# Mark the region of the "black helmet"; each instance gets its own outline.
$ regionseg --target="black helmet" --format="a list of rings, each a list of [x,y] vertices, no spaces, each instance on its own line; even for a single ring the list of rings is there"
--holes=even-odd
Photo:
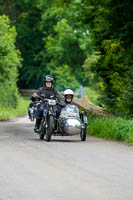
[[[52,85],[54,80],[53,77],[50,75],[46,75],[44,78],[44,83],[47,82],[52,82]]]

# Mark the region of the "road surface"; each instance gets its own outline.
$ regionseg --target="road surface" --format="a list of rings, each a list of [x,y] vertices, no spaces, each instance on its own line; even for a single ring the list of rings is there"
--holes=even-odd
[[[38,135],[33,132],[34,123],[29,121],[28,116],[5,122],[0,122],[0,200],[82,200],[133,200],[133,147],[128,145],[104,140],[88,136],[86,142],[81,142],[79,136],[67,137],[52,137],[52,142],[40,141]]]

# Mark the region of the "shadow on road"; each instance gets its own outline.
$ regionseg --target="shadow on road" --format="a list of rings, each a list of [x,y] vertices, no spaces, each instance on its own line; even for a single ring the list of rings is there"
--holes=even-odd
[[[31,140],[31,138],[28,140],[32,141],[45,142],[49,143],[53,142],[51,143],[55,142],[59,142],[70,143],[81,143],[80,138],[79,140],[67,139],[63,138],[65,139],[58,139],[60,138],[56,139],[54,138],[53,140],[52,138],[50,142],[47,142],[45,138],[43,139],[45,140],[40,140],[38,135],[38,138],[32,138]]]
[[[53,139],[49,142],[67,142],[65,143],[70,142],[78,143],[82,141],[78,140],[80,141],[76,140],[73,140],[69,139],[71,140],[66,139],[68,140],[64,139]],[[44,140],[46,141],[45,138]]]

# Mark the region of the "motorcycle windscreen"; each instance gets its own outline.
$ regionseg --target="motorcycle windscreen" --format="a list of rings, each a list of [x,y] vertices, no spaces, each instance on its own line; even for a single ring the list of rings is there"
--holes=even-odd
[[[79,118],[79,110],[77,106],[75,105],[67,104],[69,105],[64,106],[66,107],[62,109],[61,112],[60,117],[63,118],[70,117],[74,117]]]

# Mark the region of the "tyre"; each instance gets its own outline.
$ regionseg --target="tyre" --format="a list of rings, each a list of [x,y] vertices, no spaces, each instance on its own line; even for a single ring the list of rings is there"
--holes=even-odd
[[[45,131],[44,122],[42,122],[41,125],[41,132],[39,134],[40,140],[43,140],[45,135]]]
[[[30,108],[29,112],[30,120],[33,121],[34,121],[34,112],[33,108]]]
[[[40,140],[43,140],[44,138],[44,134],[40,132],[39,137],[40,135]]]
[[[81,141],[85,141],[86,139],[86,133],[87,135],[86,130],[86,124],[85,127],[81,129],[80,135]]]
[[[49,116],[48,123],[48,127],[46,131],[46,140],[48,143],[51,139],[51,136],[53,132],[54,119],[53,116]]]
[[[34,121],[34,116],[35,115],[31,114],[31,121]]]

